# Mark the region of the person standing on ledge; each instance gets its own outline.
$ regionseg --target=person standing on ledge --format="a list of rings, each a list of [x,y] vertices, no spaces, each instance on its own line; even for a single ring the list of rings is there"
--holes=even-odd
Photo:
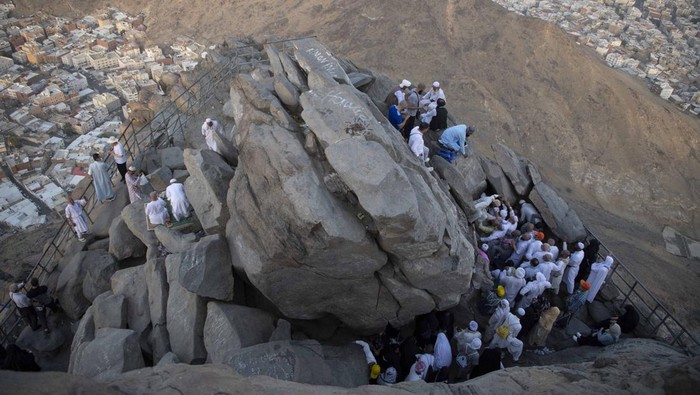
[[[201,132],[205,139],[206,143],[209,149],[218,153],[217,144],[214,138],[214,133],[220,133],[221,127],[218,121],[207,118],[203,124],[202,123]]]
[[[109,176],[109,168],[102,160],[101,156],[97,153],[92,155],[94,161],[89,166],[88,173],[92,178],[96,197],[100,202],[109,201],[113,201],[115,198],[111,180]]]
[[[109,153],[114,159],[118,170],[121,176],[121,182],[124,183],[125,181],[125,175],[127,171],[127,165],[126,167],[127,158],[126,151],[124,147],[118,140],[115,136],[111,136],[108,141],[113,147]]]
[[[88,203],[85,199],[74,200],[72,197],[67,197],[67,205],[65,209],[66,220],[75,232],[79,241],[83,242],[87,240],[83,236],[88,233],[88,225],[86,216],[82,208]]]
[[[142,177],[145,177],[142,172],[136,176],[136,169],[133,165],[128,168],[128,172],[126,176],[126,183],[129,195],[130,203],[134,203],[134,202],[143,198],[143,195],[141,189],[141,185]]]

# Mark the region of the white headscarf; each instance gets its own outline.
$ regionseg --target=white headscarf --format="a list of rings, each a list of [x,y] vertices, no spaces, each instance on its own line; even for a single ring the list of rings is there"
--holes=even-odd
[[[443,332],[438,333],[434,348],[434,360],[433,369],[439,369],[443,367],[449,367],[451,363],[452,359],[452,355],[451,348],[450,344],[446,336]]]
[[[603,264],[603,265],[609,269],[610,269],[614,261],[613,257],[609,256],[607,256]]]

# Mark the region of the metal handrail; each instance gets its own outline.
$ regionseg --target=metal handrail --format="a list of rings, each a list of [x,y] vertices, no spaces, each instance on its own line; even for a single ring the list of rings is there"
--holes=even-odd
[[[234,48],[235,54],[226,62],[212,65],[179,95],[140,128],[137,131],[132,118],[119,136],[133,161],[136,153],[149,148],[159,148],[172,142],[173,133],[168,133],[168,139],[155,146],[154,132],[167,131],[167,123],[174,117],[178,121],[179,131],[184,136],[184,129],[188,122],[194,118],[197,111],[185,111],[184,117],[187,121],[183,122],[179,118],[183,117],[182,106],[176,103],[186,94],[194,94],[203,81],[208,81],[211,87],[214,80],[233,75],[240,66],[250,66],[254,67],[258,64],[268,64],[269,60],[254,58],[258,53],[253,51],[254,47],[269,44],[285,43],[315,36],[308,36],[292,39],[273,41]],[[32,269],[26,279],[25,283],[35,276],[42,282],[54,271],[56,265],[55,258],[57,253],[63,258],[66,238],[72,231],[65,218],[58,230],[45,249],[36,265]],[[24,322],[18,314],[15,304],[9,299],[0,306],[0,344],[7,345],[10,338],[17,339],[13,334]],[[91,223],[90,214],[94,208],[94,186],[91,180],[79,198],[87,200],[88,204],[84,211]],[[112,177],[117,171],[116,164],[110,156],[104,161],[109,164],[109,173]],[[197,110],[201,109],[214,95],[210,95],[204,99],[196,100],[196,106]],[[162,115],[162,123],[154,130],[152,122]],[[140,142],[137,136],[150,127],[148,135]],[[250,55],[252,62],[241,62],[240,58]],[[250,49],[249,54],[242,54],[238,52],[244,49]],[[140,144],[151,140],[150,146]],[[192,105],[188,99],[187,106]],[[14,322],[8,322],[14,318]]]
[[[597,239],[605,250],[616,259],[606,278],[606,283],[610,284],[616,288],[624,298],[623,304],[629,303],[635,307],[640,314],[640,320],[648,327],[653,328],[645,335],[649,337],[656,337],[668,343],[672,346],[679,346],[692,355],[697,353],[700,348],[700,342],[670,312],[652,291],[648,289],[636,275],[625,265],[621,259],[613,254],[611,249],[603,243],[601,238],[596,235],[591,229],[584,225],[589,235]],[[664,336],[659,333],[664,328],[670,337]],[[680,341],[684,336],[689,342]],[[645,298],[650,299],[653,304],[650,305]],[[652,322],[655,317],[658,323]],[[622,284],[628,288],[623,290]],[[643,290],[643,294],[637,290]],[[676,327],[672,329],[671,324]],[[600,257],[604,256],[599,252]],[[648,314],[643,313],[648,310]]]

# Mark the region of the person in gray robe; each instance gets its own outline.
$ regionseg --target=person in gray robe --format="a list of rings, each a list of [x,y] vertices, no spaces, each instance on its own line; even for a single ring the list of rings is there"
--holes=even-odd
[[[88,174],[92,177],[96,198],[101,202],[114,200],[115,196],[110,176],[109,175],[109,166],[104,162],[99,154],[96,153],[92,155],[94,161],[89,165]]]

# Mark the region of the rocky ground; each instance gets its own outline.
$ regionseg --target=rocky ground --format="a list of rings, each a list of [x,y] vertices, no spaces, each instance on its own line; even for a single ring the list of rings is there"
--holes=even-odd
[[[697,203],[700,193],[697,131],[700,123],[650,93],[641,81],[606,67],[593,53],[576,45],[563,31],[542,21],[516,16],[487,0],[417,2],[408,8],[402,1],[290,1],[283,3],[267,0],[224,2],[211,14],[209,1],[153,1],[127,0],[118,5],[129,12],[146,12],[150,38],[164,42],[179,34],[189,34],[202,41],[219,41],[228,35],[249,36],[278,35],[287,37],[317,35],[335,52],[362,66],[385,72],[396,80],[407,78],[414,82],[440,80],[447,91],[450,112],[461,120],[478,125],[479,131],[473,140],[479,151],[487,155],[493,142],[506,142],[521,154],[533,160],[556,189],[579,208],[586,223],[605,237],[612,250],[690,326],[698,327],[697,310],[688,300],[697,299],[698,264],[663,251],[660,232],[668,224],[697,240],[700,227]],[[18,11],[28,13],[40,9],[61,14],[81,15],[107,3],[104,1],[17,2]]]

